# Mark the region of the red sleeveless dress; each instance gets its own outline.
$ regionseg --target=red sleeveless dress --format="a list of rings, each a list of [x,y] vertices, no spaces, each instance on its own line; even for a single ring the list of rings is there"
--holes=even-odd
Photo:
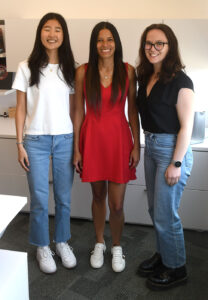
[[[83,182],[110,181],[118,183],[126,183],[130,180],[136,179],[136,169],[129,169],[129,160],[131,151],[133,147],[132,137],[128,122],[127,121],[125,115],[124,110],[129,84],[128,75],[126,81],[125,93],[123,98],[121,101],[120,98],[121,92],[119,92],[118,98],[114,105],[112,104],[110,99],[112,86],[111,85],[106,88],[101,84],[101,103],[100,114],[96,115],[93,109],[89,105],[86,96],[86,87],[84,81],[84,93],[87,109],[85,119],[82,125],[80,135],[80,151],[82,155],[83,163],[83,168],[81,176]],[[128,64],[126,64],[126,68],[128,68]]]

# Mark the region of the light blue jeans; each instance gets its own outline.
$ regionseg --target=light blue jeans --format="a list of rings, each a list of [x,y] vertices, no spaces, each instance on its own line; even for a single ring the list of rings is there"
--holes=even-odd
[[[30,230],[29,239],[30,243],[39,246],[46,246],[50,244],[49,235],[48,205],[49,191],[49,171],[50,157],[52,157],[53,187],[55,203],[55,223],[54,242],[66,242],[70,237],[70,213],[71,189],[73,181],[74,171],[72,162],[73,152],[73,134],[63,134],[61,135],[26,135],[24,141],[24,146],[27,152],[29,160],[29,171],[27,175],[31,199],[30,216]]]
[[[193,157],[190,145],[184,157],[181,168],[181,176],[179,182],[173,186],[169,186],[166,182],[164,174],[173,157],[177,136],[173,134],[161,134],[145,133],[145,159],[144,163],[145,167],[145,175],[147,190],[149,212],[156,231],[156,236],[157,252],[161,254],[162,260],[164,265],[171,268],[177,268],[183,266],[186,261],[186,257],[182,224],[178,213],[181,197],[188,178],[191,172],[193,161]]]

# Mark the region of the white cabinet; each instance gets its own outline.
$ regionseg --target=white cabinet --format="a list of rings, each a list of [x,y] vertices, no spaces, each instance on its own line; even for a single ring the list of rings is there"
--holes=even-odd
[[[193,190],[189,189],[185,189],[181,202],[181,203],[179,211],[184,228],[202,230],[208,230],[208,191]]]
[[[75,173],[73,186],[72,189],[72,193],[71,212],[71,216],[74,217],[78,217],[90,219],[92,218],[91,207],[92,197],[91,188],[89,183],[82,183],[79,178],[79,174]]]
[[[18,162],[17,159],[17,155],[16,140],[14,139],[8,139],[0,138],[0,193],[3,194],[21,196],[27,196],[28,198],[28,202],[26,206],[22,209],[28,209],[29,211],[29,192],[25,173],[21,167],[20,167]]]
[[[187,183],[186,189],[205,191],[208,191],[208,152],[206,151],[203,152],[199,151],[193,151],[194,157],[193,169],[190,177]]]
[[[132,185],[128,185],[126,191],[124,207],[125,213],[125,222],[130,223],[136,223],[148,225],[146,224],[152,224],[151,221],[148,211],[147,198],[146,186]]]
[[[194,155],[194,164],[191,177],[189,179],[182,198],[179,212],[181,216],[184,228],[208,230],[208,217],[207,219],[208,209],[208,154],[207,150],[201,151],[197,149],[193,151]],[[25,173],[17,161],[17,151],[15,141],[15,139],[4,138],[0,138],[0,193],[4,194],[24,196],[28,196],[28,203],[23,209],[23,211],[29,211],[30,204],[29,197],[29,192]],[[148,213],[145,181],[144,174],[144,150],[142,147],[141,152],[141,160],[137,170],[137,180],[130,181],[127,187],[124,204],[125,214],[125,221],[129,223],[148,224],[152,224]],[[92,218],[91,207],[92,196],[91,191],[90,184],[81,182],[78,174],[75,174],[72,192],[71,216],[90,219]],[[50,189],[49,210],[50,215],[54,213],[53,186],[52,183],[48,185]],[[51,173],[50,171],[50,182],[51,180]],[[107,213],[107,220],[108,218],[108,211]]]

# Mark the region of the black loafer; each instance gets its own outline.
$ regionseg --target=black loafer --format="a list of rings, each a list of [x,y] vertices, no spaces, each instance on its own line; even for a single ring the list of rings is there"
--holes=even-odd
[[[151,258],[144,261],[139,265],[137,272],[137,274],[143,276],[143,277],[147,277],[148,276],[154,272],[160,267],[163,265],[162,262],[161,257],[159,253],[155,253]]]
[[[186,269],[185,265],[183,266],[178,268],[172,269],[173,268],[168,268],[164,266],[159,269],[154,273],[148,277],[147,282],[147,286],[152,289],[157,290],[161,290],[166,289],[180,285],[186,283],[188,278]]]

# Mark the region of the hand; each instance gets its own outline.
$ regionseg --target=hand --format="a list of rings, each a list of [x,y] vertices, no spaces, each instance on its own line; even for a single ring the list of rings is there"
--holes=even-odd
[[[138,164],[140,159],[140,150],[139,152],[138,148],[133,148],[133,150],[131,151],[129,163],[130,169],[131,169],[135,168]]]
[[[73,164],[75,167],[77,173],[81,174],[82,172],[83,165],[82,164],[82,156],[80,152],[74,152],[74,155]]]
[[[25,149],[21,143],[19,146],[18,144],[18,160],[23,169],[28,172],[29,170],[29,161],[27,153]]]
[[[168,185],[173,186],[175,184],[177,184],[180,178],[181,174],[181,170],[180,166],[179,168],[175,167],[173,164],[170,164],[166,170],[165,174],[165,178]]]

